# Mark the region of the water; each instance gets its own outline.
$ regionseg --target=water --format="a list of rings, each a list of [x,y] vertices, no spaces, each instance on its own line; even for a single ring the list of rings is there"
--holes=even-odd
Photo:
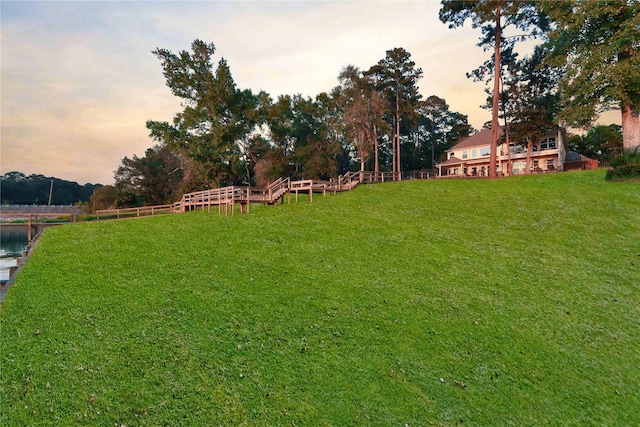
[[[9,268],[17,265],[17,259],[28,244],[28,230],[27,226],[8,225],[4,226],[0,226],[0,281],[5,281],[9,279]]]

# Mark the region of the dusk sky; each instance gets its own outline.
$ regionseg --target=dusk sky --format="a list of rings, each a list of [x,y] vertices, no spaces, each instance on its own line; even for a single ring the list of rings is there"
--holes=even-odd
[[[377,2],[233,2],[229,1],[165,2],[133,1],[12,2],[2,0],[1,5],[1,174],[15,170],[28,174],[43,174],[81,183],[112,184],[114,172],[125,156],[142,155],[153,143],[144,124],[148,119],[169,121],[180,109],[180,102],[166,87],[159,60],[150,52],[158,47],[173,51],[188,50],[194,38],[216,44],[215,62],[224,57],[229,65],[233,77],[239,89],[264,90],[275,99],[278,95],[298,93],[313,97],[336,86],[338,72],[349,63],[366,70],[385,56],[386,50],[403,46],[424,73],[419,85],[422,96],[436,95],[446,100],[452,110],[468,115],[470,123],[477,129],[490,119],[490,112],[479,107],[485,98],[484,85],[466,78],[465,73],[480,65],[491,54],[476,46],[480,32],[469,25],[453,30],[438,20],[440,1],[402,2],[391,1]],[[618,112],[604,123],[620,123]]]

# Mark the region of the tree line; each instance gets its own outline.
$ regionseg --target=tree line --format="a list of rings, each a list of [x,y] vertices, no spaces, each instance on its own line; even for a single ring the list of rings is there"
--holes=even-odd
[[[263,186],[280,176],[311,179],[329,179],[350,170],[392,171],[400,176],[404,170],[433,169],[447,148],[474,131],[464,114],[451,111],[445,100],[434,95],[424,99],[416,87],[423,74],[404,47],[387,50],[385,57],[364,71],[350,64],[338,72],[338,84],[333,90],[310,97],[283,94],[274,99],[267,93],[237,88],[225,58],[214,61],[215,44],[195,39],[189,51],[172,52],[158,47],[153,52],[160,62],[168,88],[182,100],[183,109],[169,122],[149,120],[146,125],[155,144],[141,157],[124,158],[115,175],[116,185],[112,192],[116,205],[160,204],[173,202],[184,192],[235,184]],[[487,107],[492,113],[491,161],[495,163],[499,125],[507,128],[506,137],[525,145],[534,145],[543,134],[560,124],[588,128],[603,108],[618,108],[622,112],[622,146],[629,151],[640,146],[640,121],[637,114],[640,103],[640,60],[636,52],[640,46],[640,3],[628,0],[591,1],[441,0],[440,20],[455,29],[470,20],[473,27],[481,29],[480,45],[493,54],[467,76],[487,83]],[[531,55],[520,57],[516,44],[533,39],[540,40]],[[495,164],[489,172],[495,176]]]
[[[1,198],[3,205],[11,204],[26,205],[76,205],[88,202],[96,190],[103,186],[99,184],[86,184],[82,186],[77,183],[57,178],[34,174],[28,176],[18,171],[13,171],[0,176]]]
[[[172,52],[161,48],[152,51],[160,61],[167,84],[174,95],[181,98],[184,109],[175,115],[172,122],[148,121],[147,126],[156,145],[148,149],[143,157],[125,157],[115,173],[115,204],[121,206],[171,203],[185,192],[229,185],[248,185],[263,186],[283,175],[298,179],[330,179],[351,170],[390,171],[399,174],[403,171],[432,169],[452,143],[473,132],[466,115],[451,110],[445,100],[433,95],[424,100],[416,87],[423,73],[411,59],[411,54],[403,48],[388,50],[384,58],[365,71],[348,64],[338,74],[338,85],[329,92],[323,92],[313,98],[300,95],[281,95],[274,99],[267,93],[238,88],[224,57],[214,64],[215,44],[194,40],[190,51]]]

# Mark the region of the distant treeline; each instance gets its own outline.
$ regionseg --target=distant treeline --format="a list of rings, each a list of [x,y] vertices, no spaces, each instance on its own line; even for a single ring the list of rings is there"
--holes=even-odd
[[[52,204],[53,205],[72,205],[80,203],[88,202],[96,189],[103,186],[100,184],[86,184],[82,186],[75,182],[72,182],[57,178],[40,175],[34,175],[27,176],[22,173],[14,171],[7,173],[0,177],[0,195],[2,204],[19,204],[42,205]]]

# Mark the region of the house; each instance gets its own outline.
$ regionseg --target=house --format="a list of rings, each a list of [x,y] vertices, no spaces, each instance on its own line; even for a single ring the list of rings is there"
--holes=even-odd
[[[490,151],[492,133],[491,129],[485,129],[462,140],[457,144],[446,151],[447,159],[438,165],[438,177],[480,177],[489,175]],[[532,147],[530,172],[537,173],[563,170],[566,155],[564,131],[559,129],[545,135],[536,143]],[[508,149],[504,136],[504,128],[500,127],[498,133],[498,140],[496,168],[498,175],[517,175],[526,173],[527,165],[527,146],[519,143],[510,143]]]

